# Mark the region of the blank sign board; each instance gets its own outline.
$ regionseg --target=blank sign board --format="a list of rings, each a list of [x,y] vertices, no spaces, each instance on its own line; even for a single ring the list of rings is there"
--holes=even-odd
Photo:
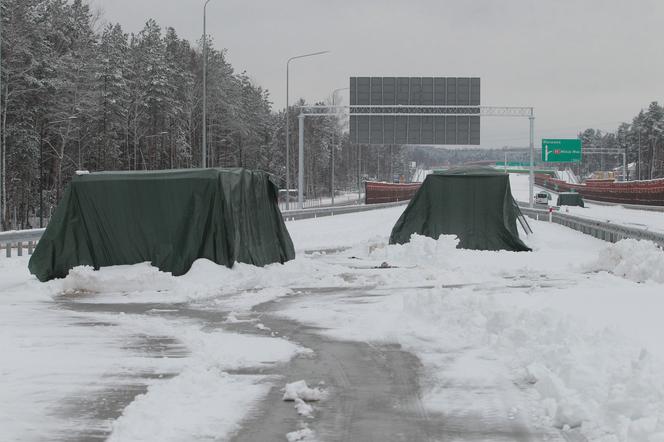
[[[350,128],[351,142],[365,144],[406,144],[429,145],[480,145],[480,79],[465,77],[350,77],[350,99],[351,111]]]

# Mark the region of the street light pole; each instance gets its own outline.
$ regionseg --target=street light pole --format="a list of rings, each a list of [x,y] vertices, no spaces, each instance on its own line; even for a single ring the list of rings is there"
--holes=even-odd
[[[331,205],[334,206],[335,202],[334,200],[335,196],[335,153],[336,145],[334,142],[331,151]],[[337,92],[344,90],[351,89],[348,87],[344,88],[338,88],[333,90],[332,95],[332,106],[335,106]]]
[[[298,207],[301,211],[303,209],[304,197],[304,118],[304,114],[300,113],[298,117],[299,123],[299,132],[298,139],[299,143],[298,156]]]
[[[40,161],[39,174],[40,172],[39,179],[40,190],[39,221],[39,227],[43,229],[43,141],[40,137]]]
[[[529,207],[532,208],[534,207],[534,147],[534,116],[531,109],[531,115],[529,118],[530,133],[529,134],[529,152],[530,156],[529,179]]]
[[[203,79],[202,120],[202,147],[201,145],[202,153],[201,164],[202,168],[206,168],[207,158],[207,147],[206,143],[207,129],[207,122],[206,118],[207,106],[207,46],[206,19],[206,10],[208,3],[212,0],[206,0],[204,5],[203,20]]]
[[[0,123],[0,231],[4,229],[6,204],[6,193],[5,188],[6,184],[5,161],[6,158],[4,140],[2,132],[2,126]],[[0,109],[2,102],[2,55],[1,50],[2,44],[2,3],[0,0]],[[1,111],[0,116],[2,116]]]
[[[653,152],[651,160],[650,174],[650,178],[648,179],[653,179],[653,175],[655,174],[656,164],[656,153],[657,155],[656,142],[655,144],[651,144],[653,147],[652,152]],[[655,125],[653,125],[652,129],[656,132],[662,134],[660,133],[664,133],[664,129],[660,128]]]
[[[358,177],[357,175],[358,181],[358,203],[356,204],[360,205],[361,203],[361,160],[362,144],[358,144]]]
[[[641,172],[642,168],[641,161],[641,130],[640,126],[636,126],[639,128],[638,137],[638,158],[637,162],[638,168],[638,180],[641,180],[641,176],[642,176]]]
[[[290,174],[289,155],[290,157],[289,130],[289,65],[292,60],[329,53],[331,51],[320,51],[317,52],[299,55],[292,57],[287,60],[286,79],[286,150],[286,210],[289,210],[290,193]]]

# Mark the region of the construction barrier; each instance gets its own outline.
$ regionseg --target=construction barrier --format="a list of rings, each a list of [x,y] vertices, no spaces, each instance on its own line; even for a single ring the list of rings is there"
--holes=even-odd
[[[607,202],[622,204],[634,204],[643,205],[664,206],[664,179],[660,179],[643,181],[635,181],[617,182],[610,180],[589,180],[584,184],[573,184],[541,174],[535,174],[535,184],[542,187],[558,192],[578,192],[584,199]]]
[[[365,204],[375,204],[396,202],[410,200],[419,189],[422,183],[413,183],[407,184],[391,183],[366,181],[365,184]]]

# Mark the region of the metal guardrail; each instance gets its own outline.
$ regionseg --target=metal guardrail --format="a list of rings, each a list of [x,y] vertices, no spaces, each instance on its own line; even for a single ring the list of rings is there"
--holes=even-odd
[[[629,227],[615,223],[599,221],[567,214],[556,212],[551,212],[551,220],[556,223],[595,237],[596,238],[614,243],[622,239],[630,238],[641,240],[648,240],[657,244],[661,247],[664,247],[664,233],[655,232],[648,230]],[[523,214],[535,219],[548,221],[549,217],[549,212],[545,209],[539,209],[524,207],[520,207]]]
[[[28,254],[32,254],[34,248],[45,230],[45,228],[38,229],[24,230],[0,232],[0,250],[5,247],[6,253],[6,257],[11,257],[13,249],[16,249],[17,256],[22,256],[24,247],[26,249]]]
[[[346,205],[297,210],[283,211],[282,215],[285,221],[322,217],[323,216],[330,216],[392,207],[407,204],[408,200],[403,202],[366,205]],[[0,232],[0,251],[4,248],[6,252],[6,257],[12,257],[14,249],[17,256],[22,256],[25,248],[28,254],[32,254],[34,248],[45,230],[46,229],[37,229],[14,231]]]
[[[612,202],[607,202],[589,199],[584,198],[585,203],[586,202],[603,206],[621,206],[628,209],[649,211],[664,212],[664,206],[644,205],[635,204],[631,204]]]
[[[359,198],[357,192],[342,194],[335,196],[335,206],[340,205],[356,205],[364,202],[365,198],[365,194],[363,192]],[[332,202],[330,197],[316,199],[312,198],[306,199],[303,203],[303,209],[308,209],[328,207],[332,207]],[[278,204],[281,211],[286,211],[286,202],[281,200]],[[298,202],[295,200],[290,202],[290,206],[293,210],[297,210]]]
[[[282,211],[283,218],[287,221],[311,218],[315,218],[325,216],[341,215],[342,214],[360,212],[393,207],[407,204],[409,200],[397,202],[363,205],[354,205],[342,206],[326,207],[311,209],[294,210],[286,211]]]

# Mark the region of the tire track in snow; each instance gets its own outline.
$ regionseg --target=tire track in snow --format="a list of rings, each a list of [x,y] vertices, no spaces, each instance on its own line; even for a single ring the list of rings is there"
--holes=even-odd
[[[254,311],[261,315],[261,322],[271,329],[299,344],[314,350],[314,355],[297,357],[277,371],[284,377],[284,382],[273,387],[263,403],[244,424],[243,429],[233,438],[233,442],[283,440],[286,433],[294,431],[301,420],[291,404],[281,400],[281,387],[287,382],[304,379],[311,385],[323,380],[330,395],[326,400],[316,404],[315,420],[308,421],[320,440],[371,441],[430,441],[428,417],[419,401],[418,375],[421,365],[416,357],[404,351],[397,345],[371,345],[361,342],[335,340],[322,336],[315,327],[305,326],[294,321],[280,318],[270,313],[281,306],[282,303],[270,302],[257,307]],[[248,326],[239,324],[240,331],[249,332]]]

